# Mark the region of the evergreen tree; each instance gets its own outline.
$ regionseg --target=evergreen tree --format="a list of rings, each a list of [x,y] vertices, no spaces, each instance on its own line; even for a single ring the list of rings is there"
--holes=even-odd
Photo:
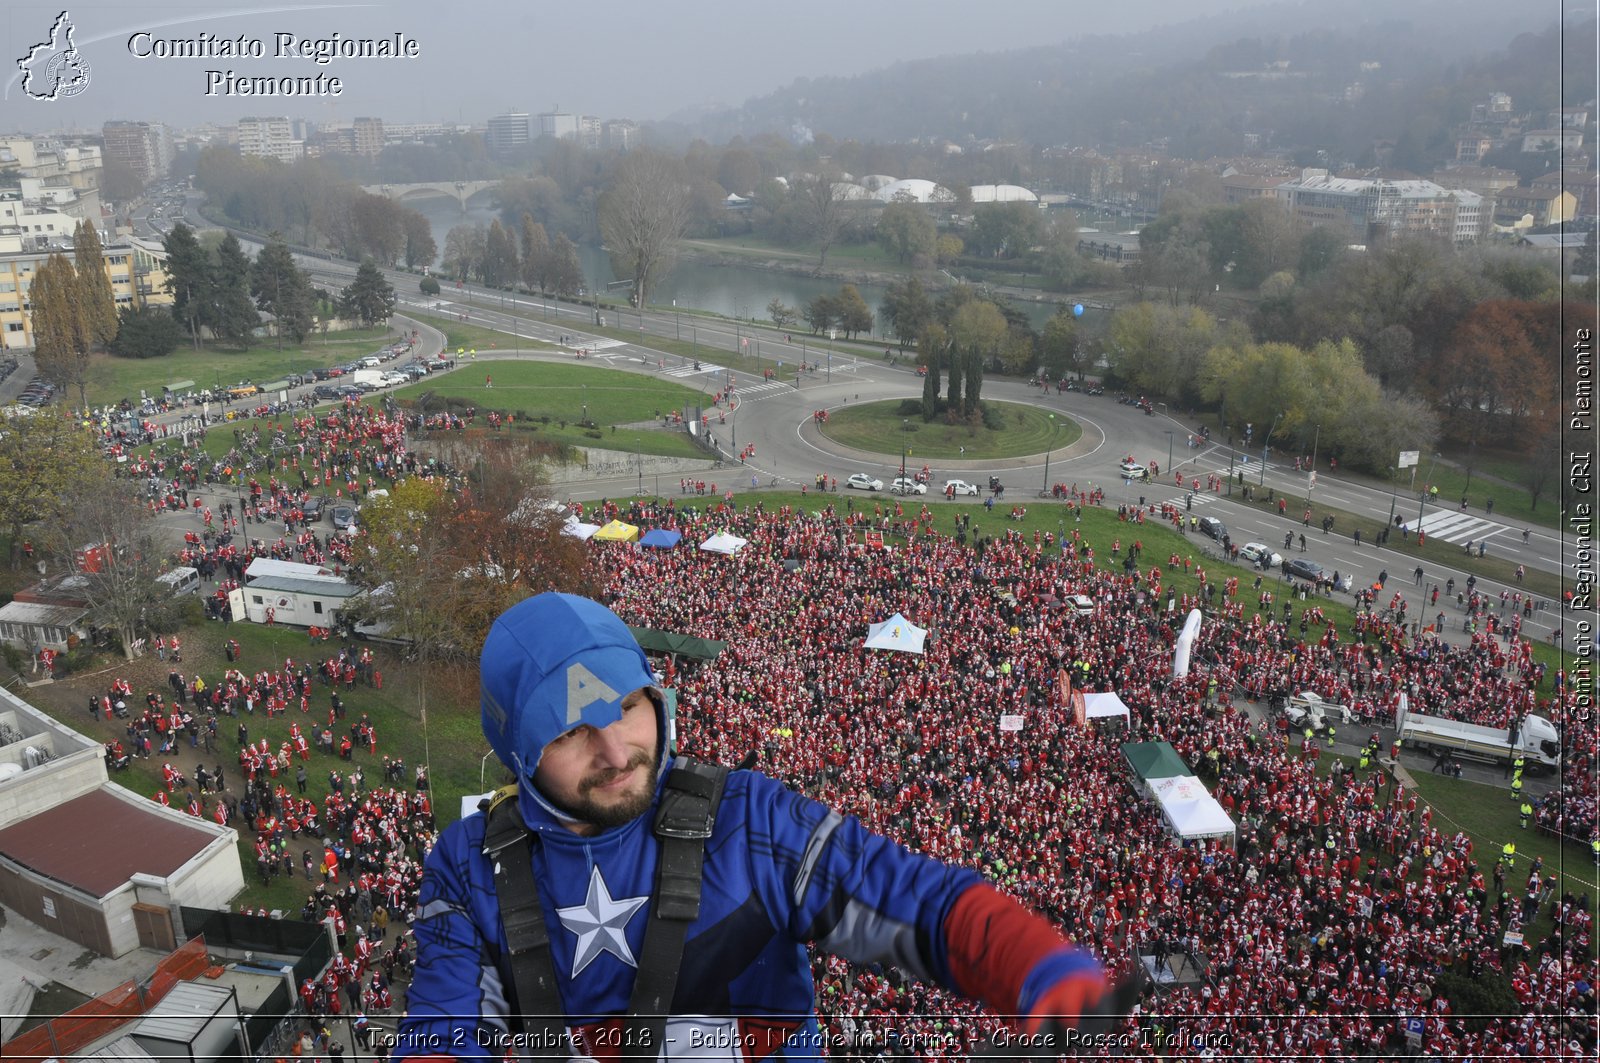
[[[549,272],[550,243],[545,229],[530,213],[524,212],[521,218],[521,240],[520,273],[523,285],[529,290],[543,293],[546,289]]]
[[[118,329],[117,309],[110,277],[107,271],[102,247],[97,230],[88,220],[77,223],[74,234],[74,257],[79,301],[92,345],[104,348],[116,334]]]
[[[959,417],[963,412],[963,386],[965,378],[965,363],[971,353],[958,345],[950,349],[950,370],[947,397],[947,407],[951,417]]]
[[[964,367],[966,376],[963,412],[969,419],[979,410],[981,393],[984,375],[984,360],[982,352],[974,350],[969,353]]]
[[[213,281],[212,262],[210,256],[200,244],[193,230],[179,221],[165,237],[164,246],[166,252],[167,289],[173,295],[172,314],[188,331],[194,348],[199,349],[199,332],[210,304]]]
[[[213,281],[205,321],[217,338],[247,348],[252,332],[260,325],[260,317],[251,299],[251,261],[233,234],[229,233],[217,248],[213,269]]]
[[[584,282],[584,276],[575,245],[565,234],[558,234],[553,243],[549,258],[550,266],[545,282],[558,295],[566,296],[575,295]]]
[[[42,376],[61,387],[77,387],[81,407],[86,408],[86,387],[89,362],[90,330],[82,309],[75,270],[64,254],[58,252],[50,255],[46,262],[36,270],[29,291],[36,365]]]
[[[258,309],[274,316],[280,348],[283,337],[287,334],[296,344],[303,343],[313,328],[313,310],[315,301],[309,278],[294,263],[292,254],[279,234],[273,233],[269,242],[257,256],[251,272],[251,291]]]
[[[930,362],[927,367],[927,371],[924,377],[921,402],[923,418],[925,422],[932,420],[937,412],[938,395],[940,376],[937,361],[937,353],[930,355]]]
[[[491,223],[486,237],[482,270],[484,284],[494,287],[502,287],[509,284],[514,284],[518,276],[518,267],[515,237],[509,234],[498,218]]]
[[[339,311],[342,316],[357,319],[369,327],[387,322],[394,312],[396,301],[395,291],[372,260],[368,258],[361,263],[354,281],[342,290],[339,301]]]
[[[110,344],[111,353],[121,357],[141,359],[160,357],[172,352],[183,339],[182,328],[166,307],[144,307],[136,308],[124,306],[119,312],[119,331]]]

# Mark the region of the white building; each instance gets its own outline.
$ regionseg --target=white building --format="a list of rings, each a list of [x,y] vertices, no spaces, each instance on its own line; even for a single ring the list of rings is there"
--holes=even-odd
[[[525,147],[532,139],[532,120],[526,112],[509,112],[491,117],[488,121],[485,136],[486,145],[492,154],[506,154]]]
[[[237,122],[239,151],[240,155],[273,158],[286,164],[293,163],[304,156],[304,140],[295,137],[289,118],[282,116],[257,117],[251,116],[242,118]]]
[[[538,114],[540,135],[558,139],[566,137],[576,137],[579,131],[579,121],[576,115],[555,111]]]

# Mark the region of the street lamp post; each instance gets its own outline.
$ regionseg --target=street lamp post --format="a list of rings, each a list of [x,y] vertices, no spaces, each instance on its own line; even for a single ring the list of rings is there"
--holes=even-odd
[[[1311,467],[1308,473],[1308,484],[1305,502],[1310,503],[1311,495],[1315,485],[1317,456],[1320,439],[1320,422],[1316,427]]]
[[[834,328],[830,327],[828,330],[829,346],[826,379],[828,383],[831,383],[831,364],[833,352],[833,346],[836,333]]]
[[[643,496],[642,452],[640,440],[636,435],[636,456],[638,471],[638,495]]]
[[[1267,459],[1270,452],[1270,439],[1278,424],[1285,414],[1280,412],[1275,418],[1264,439],[1260,474],[1258,478],[1258,486],[1264,485],[1264,476]]]
[[[1418,531],[1421,532],[1424,513],[1424,503],[1428,493],[1432,475],[1439,456],[1437,451],[1430,460],[1430,467],[1429,472],[1425,478],[1423,489],[1419,494]]]
[[[903,440],[902,453],[902,458],[900,466],[900,476],[903,480],[906,475],[906,466],[908,454],[908,443]],[[902,418],[902,431],[906,433],[910,431],[909,419]]]
[[[1050,436],[1047,444],[1046,459],[1044,466],[1044,480],[1041,491],[1041,497],[1049,493],[1049,469],[1054,437],[1057,425],[1056,417],[1054,413],[1047,414],[1050,424]]]
[[[1173,452],[1173,444],[1174,430],[1167,430],[1165,434],[1167,434],[1169,441],[1169,458],[1167,468],[1169,473],[1173,472],[1174,453]]]

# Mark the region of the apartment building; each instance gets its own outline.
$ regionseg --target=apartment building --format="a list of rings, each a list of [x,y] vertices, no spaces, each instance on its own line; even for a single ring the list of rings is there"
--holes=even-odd
[[[106,122],[102,128],[104,160],[124,164],[144,183],[165,178],[172,160],[171,138],[165,126],[158,123],[126,121]]]
[[[238,134],[238,147],[241,155],[270,158],[289,164],[303,157],[305,153],[304,139],[295,135],[289,119],[283,116],[270,116],[266,117],[248,116],[240,119],[237,124]]]
[[[530,115],[525,112],[508,112],[493,116],[488,119],[485,136],[486,145],[492,154],[505,155],[525,148],[533,138],[533,124]]]
[[[171,305],[172,298],[167,289],[167,277],[164,266],[165,256],[160,246],[143,241],[127,241],[103,247],[103,261],[117,306]],[[34,274],[52,252],[48,250],[0,251],[0,346],[7,350],[32,347],[31,316],[27,292]]]

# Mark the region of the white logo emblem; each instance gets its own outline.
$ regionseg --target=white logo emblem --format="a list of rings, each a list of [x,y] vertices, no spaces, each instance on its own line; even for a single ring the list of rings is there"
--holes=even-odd
[[[615,701],[621,696],[596,676],[582,663],[571,665],[567,672],[567,710],[566,725],[571,726],[581,722],[581,712],[596,701]]]
[[[76,47],[73,38],[75,28],[68,11],[63,10],[51,27],[49,39],[30,48],[26,55],[16,61],[22,73],[21,87],[26,95],[34,100],[51,101],[76,96],[88,87],[91,69]]]
[[[624,964],[636,968],[637,964],[626,939],[626,927],[631,918],[649,901],[647,896],[613,900],[599,869],[596,865],[592,870],[585,903],[579,906],[558,909],[557,914],[564,928],[577,937],[572,974],[574,980],[601,952],[609,952]]]

